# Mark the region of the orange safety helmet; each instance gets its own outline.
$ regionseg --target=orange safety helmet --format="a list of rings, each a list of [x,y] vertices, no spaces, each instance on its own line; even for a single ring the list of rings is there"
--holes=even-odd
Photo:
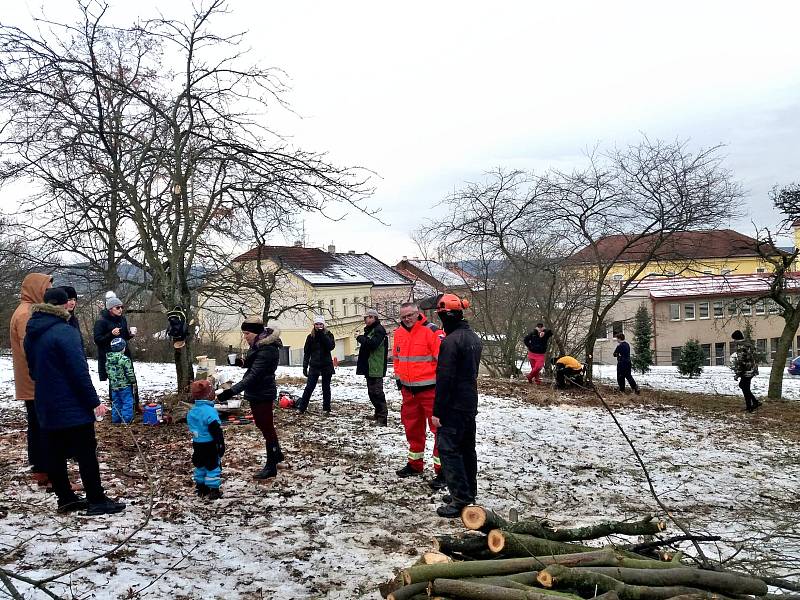
[[[283,395],[279,400],[279,404],[280,408],[287,409],[293,407],[295,403],[293,399],[287,396]]]
[[[470,307],[470,302],[466,299],[460,299],[457,295],[448,293],[449,294],[443,294],[437,303],[436,312],[456,311],[462,311]]]

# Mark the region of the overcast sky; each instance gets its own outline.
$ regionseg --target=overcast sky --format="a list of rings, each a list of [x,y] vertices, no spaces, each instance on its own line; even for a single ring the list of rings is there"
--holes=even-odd
[[[335,225],[313,217],[305,222],[310,245],[336,244],[338,250],[368,251],[392,265],[403,256],[417,254],[408,234],[434,213],[431,207],[464,182],[477,180],[497,166],[539,170],[578,162],[586,147],[622,145],[637,141],[642,133],[654,138],[690,140],[691,147],[725,144],[726,165],[746,190],[747,217],[731,224],[744,233],[753,233],[753,224],[772,225],[780,218],[770,208],[767,194],[772,185],[800,181],[800,65],[796,29],[800,14],[798,2],[493,2],[285,2],[233,0],[223,28],[248,30],[253,60],[285,70],[292,89],[286,98],[298,114],[276,116],[277,128],[307,150],[326,151],[337,164],[364,166],[376,172],[374,197],[370,201],[388,227],[356,214]],[[114,17],[153,16],[156,3],[145,0],[123,4],[110,0]],[[19,4],[12,12],[4,7],[3,22],[22,22],[26,12],[35,12],[40,3]],[[169,15],[190,10],[190,2],[174,0]],[[45,11],[55,15],[67,2],[44,2]]]

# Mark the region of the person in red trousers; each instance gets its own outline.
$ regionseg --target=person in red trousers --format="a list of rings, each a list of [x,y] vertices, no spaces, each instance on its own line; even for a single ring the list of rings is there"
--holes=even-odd
[[[531,366],[531,370],[527,377],[529,384],[534,380],[537,385],[542,383],[540,375],[542,368],[544,367],[548,342],[553,333],[551,329],[545,329],[544,324],[540,322],[536,324],[536,328],[524,337],[524,343],[528,350],[528,357]]]
[[[401,325],[394,333],[392,349],[395,377],[402,396],[401,417],[409,447],[407,464],[396,472],[402,478],[420,474],[424,468],[424,455],[426,439],[426,423],[435,437],[436,429],[432,422],[433,406],[435,396],[436,370],[441,340],[435,331],[428,326],[428,322],[415,303],[408,302],[401,305],[399,314]],[[437,445],[434,441],[433,457],[435,477],[429,484],[434,489],[441,489],[446,486],[439,461]]]

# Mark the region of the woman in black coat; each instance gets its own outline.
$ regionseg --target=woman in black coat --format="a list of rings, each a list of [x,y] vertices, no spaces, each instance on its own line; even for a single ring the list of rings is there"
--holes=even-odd
[[[108,379],[106,368],[106,356],[110,349],[111,341],[115,338],[119,337],[127,341],[133,337],[128,326],[127,321],[123,314],[124,307],[122,301],[112,292],[108,292],[106,300],[106,310],[102,310],[94,325],[93,336],[98,352],[98,370],[100,382]],[[126,343],[125,355],[132,359],[130,351],[130,345]],[[138,405],[138,398],[135,403]]]
[[[327,328],[323,317],[317,316],[314,320],[314,326],[307,338],[304,347],[303,373],[307,378],[307,384],[298,405],[298,410],[302,413],[306,412],[310,399],[320,377],[322,377],[323,411],[329,415],[331,408],[331,379],[334,373],[333,357],[331,353],[335,347],[335,339]]]
[[[281,450],[274,425],[273,406],[277,397],[275,374],[278,366],[281,346],[280,332],[278,328],[265,328],[260,318],[248,318],[241,325],[243,335],[250,347],[240,365],[247,369],[241,380],[230,388],[221,392],[218,396],[219,401],[225,401],[244,391],[244,398],[249,402],[253,415],[255,424],[264,436],[267,456],[265,466],[254,475],[254,479],[267,479],[277,476],[277,464],[284,461],[284,456]]]

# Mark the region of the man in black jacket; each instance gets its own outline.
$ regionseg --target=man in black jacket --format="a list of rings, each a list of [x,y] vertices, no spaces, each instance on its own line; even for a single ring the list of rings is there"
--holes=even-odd
[[[376,425],[387,426],[388,409],[383,387],[383,379],[387,370],[388,343],[385,329],[380,322],[378,312],[373,309],[367,309],[364,318],[365,326],[363,334],[358,336],[357,340],[360,345],[357,364],[356,375],[365,375],[369,399],[374,407],[374,414],[372,418]]]
[[[331,408],[331,380],[334,373],[333,359],[331,353],[335,347],[335,340],[331,332],[327,329],[324,318],[320,316],[315,316],[312,333],[308,335],[304,347],[303,373],[307,378],[307,383],[297,407],[300,413],[306,412],[312,394],[320,377],[322,378],[323,410],[324,414],[330,414]]]
[[[437,304],[437,312],[447,336],[441,343],[436,372],[436,386],[432,420],[437,428],[438,449],[446,482],[450,493],[443,499],[448,503],[437,508],[437,515],[447,518],[459,517],[464,506],[474,503],[477,492],[476,420],[478,400],[477,378],[482,348],[481,341],[463,318],[463,310],[469,307],[469,302],[451,294],[444,294]]]
[[[540,322],[536,324],[536,328],[524,337],[523,341],[528,350],[528,357],[531,366],[531,370],[527,377],[529,384],[533,380],[537,384],[542,384],[540,373],[545,364],[546,353],[548,342],[553,333],[551,329],[545,329],[544,324]]]
[[[617,358],[617,378],[619,391],[624,393],[626,389],[626,379],[635,394],[640,395],[640,388],[632,377],[631,351],[630,346],[625,340],[625,335],[619,332],[616,336],[618,344],[612,355]]]

